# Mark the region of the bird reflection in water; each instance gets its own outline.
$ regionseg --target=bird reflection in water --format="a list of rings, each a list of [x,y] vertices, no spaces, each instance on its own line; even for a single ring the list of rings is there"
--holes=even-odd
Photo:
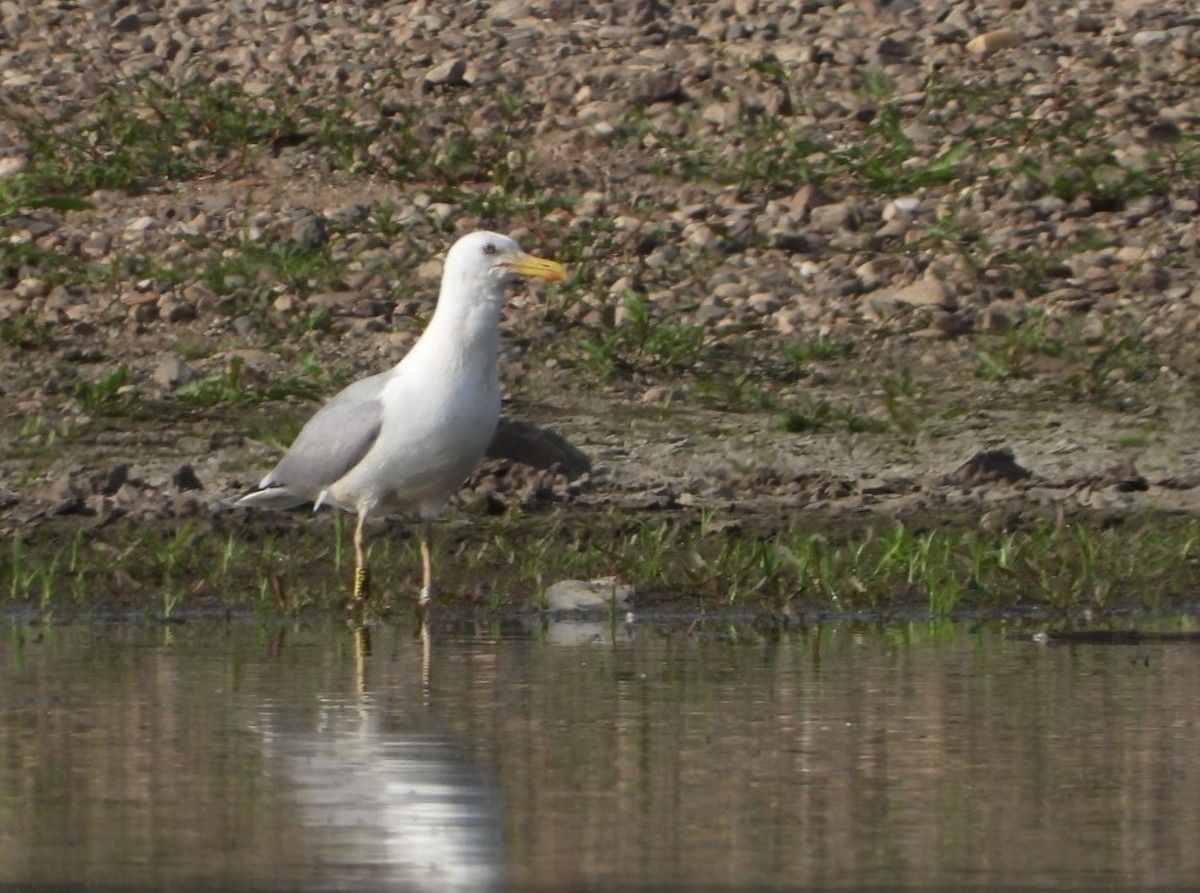
[[[322,699],[315,724],[310,716],[302,725],[265,709],[263,718],[272,750],[279,753],[299,810],[299,823],[310,831],[308,853],[312,863],[298,883],[303,887],[346,890],[493,891],[506,889],[499,790],[492,778],[458,751],[453,740],[436,733],[396,731],[405,724],[405,717],[389,716],[368,688],[372,631],[367,624],[354,624],[356,694],[342,699]],[[423,694],[428,704],[432,645],[428,626],[421,629]]]

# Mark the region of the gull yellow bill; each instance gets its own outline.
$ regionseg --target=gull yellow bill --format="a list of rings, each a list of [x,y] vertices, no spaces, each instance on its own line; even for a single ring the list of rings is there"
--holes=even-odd
[[[521,275],[539,278],[554,282],[563,281],[565,277],[565,270],[562,264],[555,261],[523,253],[517,254],[509,254],[502,262],[503,265]]]

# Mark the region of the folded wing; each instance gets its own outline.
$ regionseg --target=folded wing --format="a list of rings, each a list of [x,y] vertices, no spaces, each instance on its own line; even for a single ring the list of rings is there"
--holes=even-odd
[[[343,477],[363,459],[378,438],[382,420],[382,405],[379,399],[388,373],[382,373],[356,382],[337,394],[308,421],[277,466],[259,484],[259,488],[238,500],[238,504],[280,509],[316,501],[324,490]]]

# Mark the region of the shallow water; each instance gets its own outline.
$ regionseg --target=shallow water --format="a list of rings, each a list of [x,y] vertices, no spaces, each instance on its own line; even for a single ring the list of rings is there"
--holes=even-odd
[[[826,626],[767,643],[745,629],[563,628],[505,637],[488,628],[415,639],[409,630],[376,626],[364,659],[350,630],[336,624],[285,627],[191,623],[172,627],[24,627],[0,636],[0,884],[6,888],[228,890],[931,889],[1142,890],[1193,887],[1200,878],[1200,646],[1188,643],[1046,646],[1008,637],[1002,628]]]

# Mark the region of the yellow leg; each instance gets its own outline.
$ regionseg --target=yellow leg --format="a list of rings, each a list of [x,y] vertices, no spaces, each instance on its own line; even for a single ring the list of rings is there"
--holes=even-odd
[[[420,542],[423,572],[423,586],[421,592],[421,602],[428,602],[434,597],[435,591],[433,581],[432,538],[432,521],[422,518],[420,532]]]
[[[354,640],[355,674],[357,692],[361,694],[366,690],[366,678],[367,660],[372,654],[372,645],[370,627],[365,623],[356,621],[351,623]]]
[[[356,568],[354,581],[353,596],[353,601],[358,602],[364,601],[369,595],[369,568],[362,566]]]
[[[354,542],[356,565],[352,601],[361,602],[367,598],[369,590],[369,573],[365,560],[364,537],[364,528],[366,517],[366,512],[359,512],[354,535]]]
[[[422,693],[422,701],[427,706],[431,703],[432,693],[431,654],[431,639],[429,627],[423,622],[419,630],[422,643],[422,664],[421,671]]]
[[[423,573],[423,584],[417,609],[418,617],[423,627],[426,621],[430,605],[435,593],[433,578],[432,537],[432,520],[422,518],[420,532],[420,543]]]

